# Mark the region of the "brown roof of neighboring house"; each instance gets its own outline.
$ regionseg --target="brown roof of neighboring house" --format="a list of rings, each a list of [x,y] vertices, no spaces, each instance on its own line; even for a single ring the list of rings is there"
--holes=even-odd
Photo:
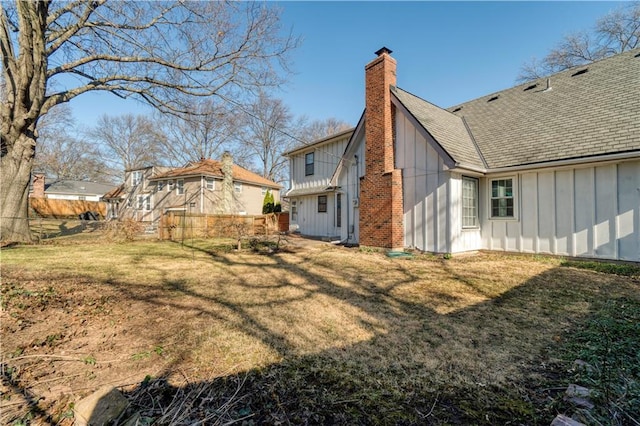
[[[117,199],[121,197],[123,195],[124,191],[124,184],[122,184],[117,187],[106,193],[102,196],[102,199],[108,200],[109,199]]]
[[[171,178],[195,176],[208,176],[222,179],[224,175],[222,171],[222,162],[210,159],[206,159],[192,163],[186,167],[173,169],[169,171],[155,175],[149,180],[155,180]],[[275,182],[234,164],[232,167],[233,180],[236,181],[279,189],[282,187]]]

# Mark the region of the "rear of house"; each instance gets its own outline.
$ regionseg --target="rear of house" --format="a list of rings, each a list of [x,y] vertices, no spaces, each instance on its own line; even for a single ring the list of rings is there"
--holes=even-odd
[[[274,196],[275,202],[279,202],[281,185],[234,164],[231,155],[224,154],[222,161],[207,159],[192,163],[183,168],[148,167],[125,171],[125,183],[117,190],[105,197],[110,206],[111,218],[133,219],[138,221],[156,223],[164,213],[171,211],[212,214],[261,215],[264,196],[269,190]]]
[[[341,222],[350,224],[339,231],[341,239],[348,242],[394,250],[410,248],[439,253],[455,253],[483,249],[640,261],[640,48],[584,66],[567,70],[545,79],[518,86],[446,109],[434,105],[396,86],[396,62],[384,47],[365,68],[366,84],[366,110],[350,138],[327,187],[342,198]]]

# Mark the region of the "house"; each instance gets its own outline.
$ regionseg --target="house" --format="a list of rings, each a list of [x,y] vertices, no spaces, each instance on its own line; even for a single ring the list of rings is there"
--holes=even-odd
[[[181,168],[154,166],[133,169],[125,171],[125,183],[102,198],[108,203],[108,218],[134,219],[138,221],[154,223],[158,221],[163,213],[170,211],[185,211],[191,213],[224,214],[257,215],[261,214],[264,197],[269,190],[273,193],[275,202],[279,202],[281,186],[252,172],[234,164],[230,153],[225,153],[221,161],[206,159],[191,163]]]
[[[290,178],[291,186],[285,197],[289,198],[290,224],[290,230],[306,235],[322,237],[328,239],[340,239],[342,224],[342,192],[330,187],[330,181],[340,161],[354,129],[350,129],[317,141],[311,144],[301,146],[283,154],[289,158]]]
[[[382,48],[365,68],[365,111],[349,139],[323,195],[314,195],[314,215],[305,219],[316,223],[299,227],[301,231],[312,230],[311,235],[333,234],[338,227],[341,241],[394,250],[410,248],[439,253],[457,253],[482,249],[640,261],[640,48],[448,108],[440,108],[396,86],[396,62],[387,48]],[[332,138],[288,154],[292,170],[291,203],[302,201],[304,181],[295,169],[298,165],[297,154],[314,150],[314,156],[333,153]],[[324,195],[333,200],[333,210],[326,209],[336,219],[330,224],[324,216]],[[340,149],[342,142],[337,138],[335,149]]]
[[[47,184],[45,174],[39,173],[34,173],[32,179],[30,196],[36,198],[43,198],[63,200],[100,201],[102,196],[113,189],[113,185],[101,183],[85,181],[67,180],[58,180]]]

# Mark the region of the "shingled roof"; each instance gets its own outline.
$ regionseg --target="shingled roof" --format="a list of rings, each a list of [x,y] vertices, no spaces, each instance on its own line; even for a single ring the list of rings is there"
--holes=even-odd
[[[612,57],[586,65],[569,69],[549,77],[549,89],[546,78],[524,84],[443,110],[401,89],[394,89],[396,97],[457,163],[480,166],[484,160],[488,169],[516,166],[626,152],[640,151],[640,49],[635,49]]]
[[[222,169],[222,162],[210,159],[205,159],[200,161],[192,163],[186,167],[173,169],[153,176],[150,180],[158,180],[171,178],[201,176],[207,176],[222,179],[224,175]],[[258,185],[278,189],[282,188],[279,184],[234,164],[232,167],[232,172],[233,180],[235,181]]]

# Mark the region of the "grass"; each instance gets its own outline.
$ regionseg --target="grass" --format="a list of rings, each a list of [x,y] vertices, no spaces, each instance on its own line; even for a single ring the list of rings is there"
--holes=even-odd
[[[193,240],[183,245],[166,242],[142,241],[126,244],[66,240],[59,244],[14,247],[2,250],[2,363],[11,402],[28,401],[3,412],[0,422],[9,424],[29,416],[69,425],[69,404],[105,383],[119,385],[142,420],[159,424],[239,421],[259,423],[400,424],[549,424],[557,412],[576,414],[575,408],[562,400],[562,388],[577,381],[598,391],[597,408],[588,414],[602,423],[607,414],[615,413],[618,425],[638,418],[638,373],[633,355],[638,353],[637,313],[640,302],[640,280],[635,272],[623,275],[565,263],[560,259],[490,254],[446,259],[425,255],[394,259],[376,251],[340,248],[328,244],[298,245],[293,240],[274,253],[271,246],[235,251],[233,241]],[[571,365],[578,358],[590,363],[600,375],[576,377]],[[610,336],[596,342],[593,336]],[[606,358],[614,352],[623,358]]]

